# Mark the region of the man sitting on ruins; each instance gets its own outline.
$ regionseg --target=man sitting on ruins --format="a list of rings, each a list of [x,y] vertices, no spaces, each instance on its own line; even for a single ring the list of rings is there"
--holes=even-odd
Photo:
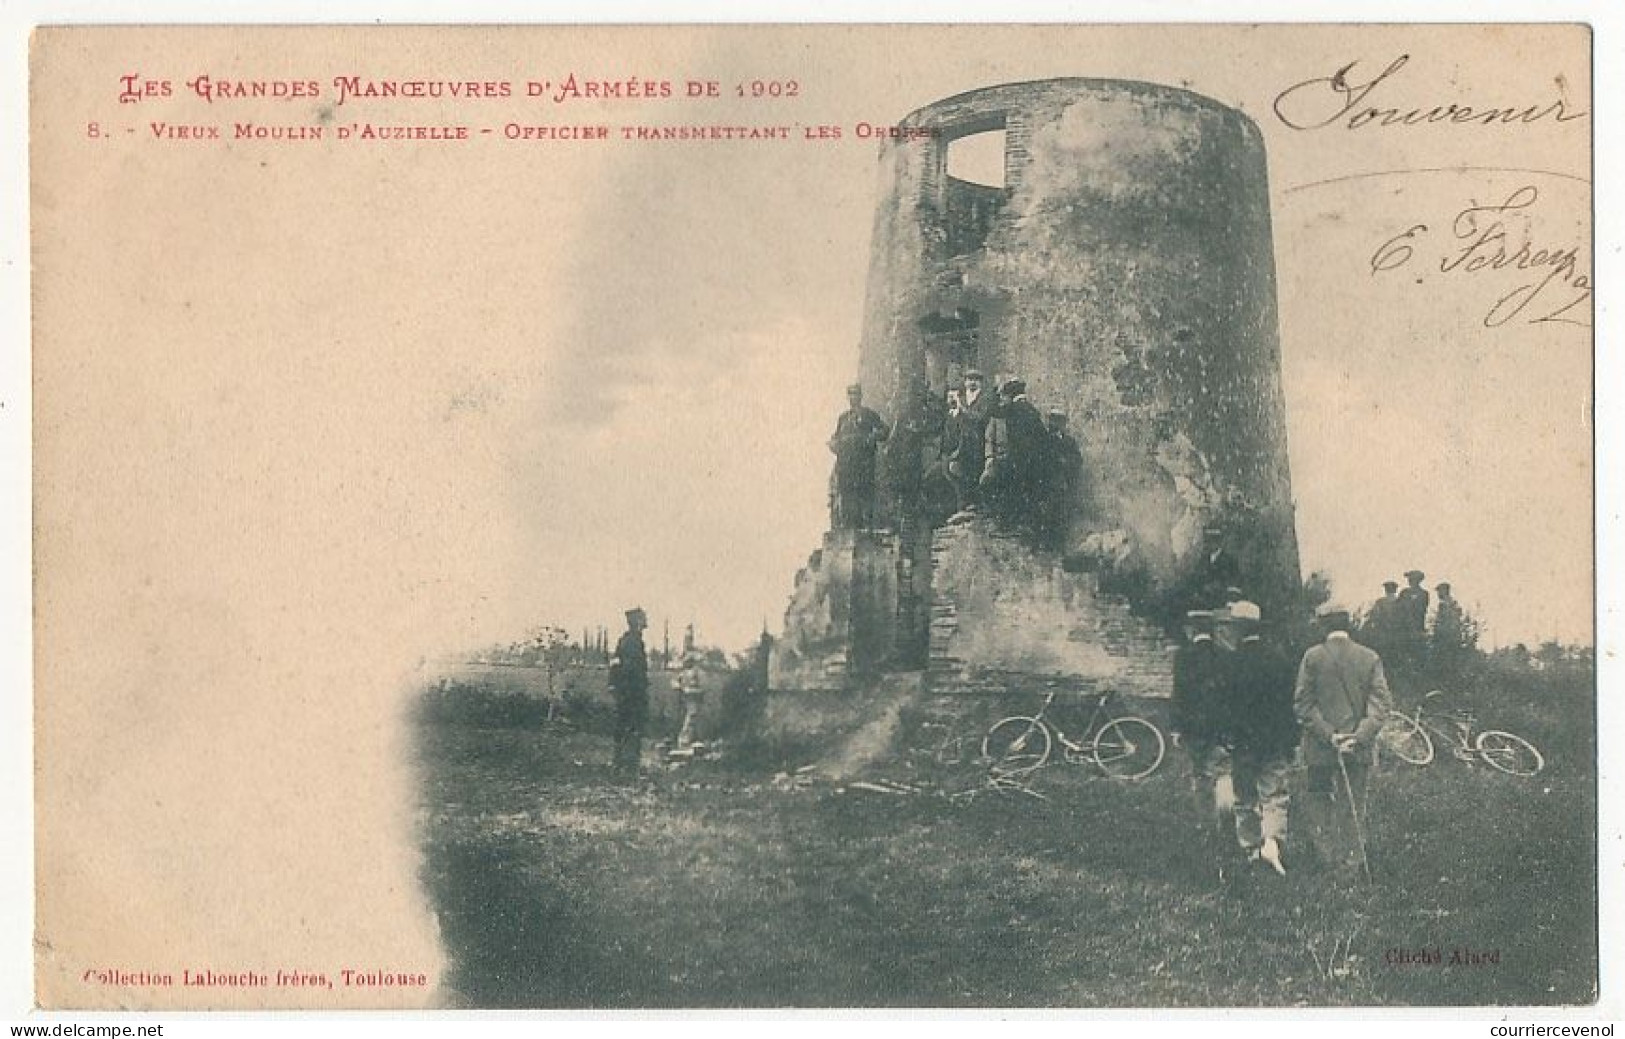
[[[875,411],[862,404],[863,394],[861,385],[853,384],[846,389],[850,408],[840,415],[829,445],[836,458],[832,482],[831,529],[867,528],[872,526],[876,488],[876,457],[879,444],[887,438],[889,432],[885,423]]]
[[[1021,527],[1036,527],[1041,509],[1038,492],[1039,475],[1047,454],[1048,435],[1042,416],[1027,398],[1025,381],[1012,377],[1000,386],[998,404],[987,425],[985,440],[986,459],[980,481],[981,493],[995,516],[1005,522]]]

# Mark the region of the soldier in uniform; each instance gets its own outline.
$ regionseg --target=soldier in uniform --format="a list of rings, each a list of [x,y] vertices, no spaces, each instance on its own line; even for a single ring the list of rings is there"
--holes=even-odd
[[[1294,677],[1291,663],[1260,636],[1261,610],[1251,602],[1240,600],[1231,604],[1222,622],[1230,631],[1235,650],[1229,657],[1224,679],[1225,730],[1230,738],[1237,838],[1250,860],[1263,862],[1280,874],[1286,874],[1283,848],[1288,830],[1289,774],[1300,731],[1294,711]]]
[[[1176,745],[1182,746],[1188,755],[1192,797],[1200,827],[1227,847],[1232,843],[1234,794],[1222,701],[1225,652],[1213,639],[1213,612],[1196,609],[1185,614],[1185,641],[1175,653],[1173,664],[1173,685],[1170,722]]]
[[[853,384],[846,389],[850,408],[840,415],[829,445],[836,458],[832,482],[831,524],[833,529],[867,528],[873,525],[876,486],[876,457],[879,444],[888,437],[888,429],[880,416],[862,403],[863,395],[861,385]]]
[[[646,613],[640,608],[633,608],[625,612],[628,629],[617,642],[609,673],[610,688],[614,698],[616,713],[614,736],[614,766],[621,773],[636,773],[641,755],[641,742],[649,711],[647,657],[642,634],[647,625]]]

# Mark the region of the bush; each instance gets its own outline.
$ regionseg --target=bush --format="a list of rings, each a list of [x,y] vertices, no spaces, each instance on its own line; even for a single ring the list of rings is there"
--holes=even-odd
[[[425,689],[417,704],[417,719],[420,723],[469,725],[478,727],[505,728],[538,727],[548,720],[549,702],[519,692],[495,689],[481,684],[442,679]]]

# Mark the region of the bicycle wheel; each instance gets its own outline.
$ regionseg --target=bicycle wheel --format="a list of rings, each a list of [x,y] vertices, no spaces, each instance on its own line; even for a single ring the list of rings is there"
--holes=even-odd
[[[1149,775],[1161,764],[1165,751],[1165,741],[1159,729],[1149,721],[1135,716],[1126,716],[1115,719],[1102,727],[1095,738],[1093,746],[1094,759],[1101,769],[1110,777],[1127,780],[1137,780]]]
[[[1498,730],[1487,730],[1479,733],[1474,745],[1481,759],[1492,767],[1509,774],[1526,777],[1536,775],[1544,766],[1544,759],[1538,750],[1526,740],[1512,733]]]
[[[1399,711],[1391,711],[1378,736],[1379,748],[1414,766],[1425,766],[1433,760],[1435,753],[1434,744],[1426,729],[1419,725],[1416,719]]]
[[[990,762],[990,770],[996,774],[1012,774],[1034,770],[1047,763],[1052,747],[1052,736],[1040,718],[1015,716],[1000,720],[990,728],[982,743],[982,756]]]

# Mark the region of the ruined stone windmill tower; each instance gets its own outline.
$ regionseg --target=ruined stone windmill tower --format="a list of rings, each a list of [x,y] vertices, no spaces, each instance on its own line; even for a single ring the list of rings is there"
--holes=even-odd
[[[1037,406],[1066,410],[1084,453],[1086,480],[1069,506],[1069,530],[1062,550],[1040,549],[978,523],[935,527],[914,499],[931,462],[929,443],[894,435],[882,460],[882,530],[833,531],[798,576],[771,671],[776,689],[831,687],[877,671],[927,670],[935,688],[967,688],[1007,671],[1062,676],[1149,696],[1168,694],[1170,622],[1186,607],[1180,593],[1201,561],[1203,527],[1217,525],[1267,616],[1288,604],[1299,583],[1286,439],[1265,152],[1259,130],[1247,116],[1189,91],[1136,82],[1065,79],[996,86],[948,98],[908,115],[880,155],[883,190],[876,216],[859,366],[868,401],[904,431],[969,368],[1022,375]],[[978,184],[948,175],[951,150],[980,133],[1003,135],[1003,184]]]

